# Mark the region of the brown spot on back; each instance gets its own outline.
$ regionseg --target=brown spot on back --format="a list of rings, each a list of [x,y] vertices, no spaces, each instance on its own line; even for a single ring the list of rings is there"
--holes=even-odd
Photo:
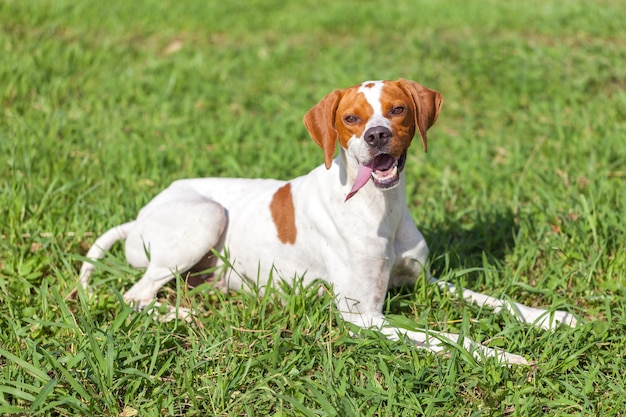
[[[296,240],[297,232],[295,221],[295,209],[291,192],[291,187],[290,183],[288,183],[277,190],[273,196],[270,206],[271,215],[276,228],[278,237],[281,242],[284,243],[294,244]]]
[[[371,83],[367,83],[366,85],[363,86],[366,88],[373,88],[376,84],[373,82],[369,82]]]

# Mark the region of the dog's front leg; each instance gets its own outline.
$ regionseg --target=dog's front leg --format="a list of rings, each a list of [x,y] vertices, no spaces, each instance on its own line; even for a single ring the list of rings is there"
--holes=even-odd
[[[506,364],[525,364],[529,363],[524,357],[493,348],[486,347],[465,336],[462,341],[459,335],[428,330],[407,330],[391,325],[386,319],[374,303],[375,299],[357,299],[339,295],[337,302],[343,319],[362,328],[375,330],[380,332],[391,340],[402,340],[409,341],[417,347],[437,353],[449,348],[450,345],[456,345],[470,353],[478,360],[493,357]]]
[[[391,326],[385,320],[381,332],[390,338],[395,340],[401,338],[408,339],[418,347],[427,349],[433,352],[439,353],[446,349],[451,345],[455,345],[471,353],[474,358],[480,361],[486,358],[496,358],[501,362],[507,364],[512,364],[525,365],[530,363],[522,356],[510,353],[500,349],[487,347],[482,345],[467,337],[462,337],[462,345],[460,335],[456,334],[433,331],[425,329],[418,331],[411,331]]]
[[[226,210],[219,204],[196,193],[189,187],[185,187],[183,182],[179,182],[166,189],[141,211],[131,232],[127,236],[125,250],[127,259],[133,266],[146,268],[144,276],[124,294],[124,299],[138,309],[144,309],[152,303],[156,306],[161,305],[154,301],[160,288],[173,278],[176,273],[185,273],[209,255],[219,242],[227,224]],[[187,320],[191,318],[191,311],[180,307],[166,306],[167,311],[158,318],[164,321],[169,321],[176,317]]]
[[[517,303],[483,294],[462,288],[461,292],[463,299],[470,301],[480,306],[487,306],[492,308],[497,313],[504,309],[509,312],[522,322],[534,325],[546,330],[554,330],[560,323],[574,328],[577,324],[577,319],[571,314],[567,312],[559,310],[552,311],[530,307]],[[431,282],[437,284],[441,289],[446,289],[452,293],[456,293],[457,289],[452,283],[432,278]]]

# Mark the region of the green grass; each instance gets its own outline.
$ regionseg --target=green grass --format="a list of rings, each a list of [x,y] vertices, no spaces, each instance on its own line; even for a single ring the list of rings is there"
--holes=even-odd
[[[582,1],[395,1],[130,1],[2,0],[0,4],[0,359],[0,415],[82,415],[467,416],[620,416],[626,409],[625,363],[626,341],[626,24],[626,10],[620,0]],[[199,312],[193,325],[158,322],[123,305],[120,294],[142,274],[126,266],[120,246],[115,247],[92,280],[96,297],[68,300],[82,257],[99,232],[134,217],[139,208],[175,178],[203,176],[294,177],[322,163],[322,152],[308,137],[301,118],[325,93],[369,79],[411,78],[443,93],[443,111],[431,133],[428,155],[413,147],[407,168],[409,210],[431,246],[434,273],[474,289],[531,305],[570,310],[583,319],[580,328],[543,332],[461,301],[424,283],[390,294],[386,308],[398,322],[463,333],[491,346],[500,346],[537,362],[535,367],[502,367],[491,361],[477,364],[457,349],[442,357],[368,333],[353,338],[333,307],[331,288],[318,298],[318,286],[255,293],[216,294],[206,285],[190,291],[175,282],[164,290],[161,297]]]

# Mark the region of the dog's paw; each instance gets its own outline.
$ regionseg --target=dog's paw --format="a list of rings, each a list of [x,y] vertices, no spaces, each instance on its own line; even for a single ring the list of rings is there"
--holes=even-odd
[[[525,357],[507,352],[499,349],[491,348],[483,348],[486,349],[481,352],[484,356],[489,357],[494,357],[498,359],[498,361],[504,365],[528,365],[530,364]],[[484,351],[487,350],[487,352]]]
[[[148,301],[147,300],[141,301],[126,299],[125,301],[137,311],[144,311],[153,316],[154,319],[163,322],[169,322],[175,320],[183,321],[189,323],[191,322],[194,316],[193,311],[190,309],[182,307],[177,307],[152,300]]]
[[[517,316],[522,321],[536,326],[546,330],[555,330],[560,324],[572,327],[577,327],[577,320],[574,315],[568,312],[559,310],[552,311],[525,306],[517,303],[512,303],[511,308],[511,312]]]
[[[178,320],[183,321],[189,323],[193,320],[194,314],[192,310],[187,308],[170,306],[168,305],[166,308],[166,312],[162,314],[161,309],[159,309],[156,317],[159,321],[164,322],[169,322],[177,319]],[[163,306],[160,307],[163,308]]]
[[[523,356],[510,353],[498,348],[492,348],[484,346],[472,340],[465,338],[463,341],[463,347],[469,351],[476,360],[480,362],[487,358],[495,358],[503,365],[527,365],[531,364]]]
[[[550,319],[548,328],[553,329],[561,324],[566,325],[570,327],[576,327],[578,323],[577,319],[570,313],[565,311],[557,310],[550,314]]]

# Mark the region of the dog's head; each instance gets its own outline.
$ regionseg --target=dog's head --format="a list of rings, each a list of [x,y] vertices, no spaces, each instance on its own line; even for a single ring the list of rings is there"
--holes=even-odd
[[[342,90],[336,90],[326,96],[304,116],[304,123],[314,141],[323,149],[326,169],[331,167],[337,140],[349,159],[353,158],[358,167],[353,186],[346,199],[350,198],[371,179],[378,188],[385,189],[391,188],[398,184],[406,159],[406,152],[416,132],[419,132],[425,153],[427,149],[426,131],[436,122],[442,103],[442,96],[437,92],[412,81],[401,79],[395,81],[370,81]]]

